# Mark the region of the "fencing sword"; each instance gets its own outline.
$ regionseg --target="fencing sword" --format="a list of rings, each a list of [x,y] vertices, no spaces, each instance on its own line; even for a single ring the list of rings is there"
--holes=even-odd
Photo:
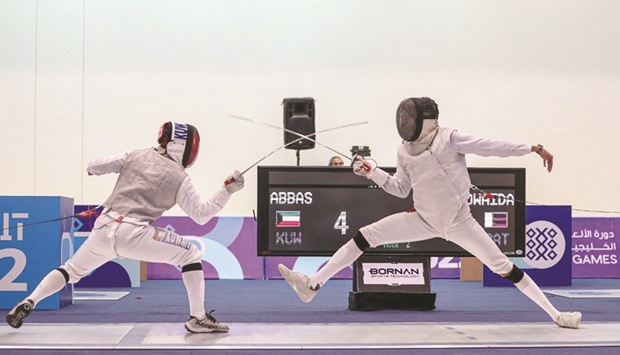
[[[260,159],[256,162],[243,171],[240,175],[243,175],[252,168],[276,152],[291,145],[304,139],[307,139],[316,143],[323,146],[310,137],[322,133],[334,130],[369,123],[366,121],[329,128],[319,131],[312,134],[307,135],[303,135],[297,132],[293,131],[289,132],[300,137],[292,141],[281,146]],[[262,124],[279,129],[283,128],[276,126],[257,121],[247,118],[235,115],[231,115],[231,117],[242,120],[255,123]],[[348,158],[347,154],[343,154],[336,151],[336,153]]]
[[[46,223],[64,220],[66,219],[78,217],[79,218],[85,218],[94,216],[95,218],[98,217],[100,213],[96,210],[102,206],[100,205],[93,208],[89,207],[87,210],[68,216],[52,219],[35,222],[24,224],[20,224],[16,226],[11,226],[3,228],[2,231],[3,232],[21,227],[31,226]]]
[[[291,144],[291,143],[306,139],[325,148],[350,160],[353,160],[349,156],[321,143],[310,137],[311,136],[315,136],[316,134],[325,132],[330,130],[368,123],[368,121],[336,127],[326,130],[307,135],[304,135],[298,132],[282,127],[259,121],[249,118],[236,115],[230,115],[230,117],[245,121],[254,123],[285,131],[286,132],[300,137],[300,138],[282,147],[283,148]]]

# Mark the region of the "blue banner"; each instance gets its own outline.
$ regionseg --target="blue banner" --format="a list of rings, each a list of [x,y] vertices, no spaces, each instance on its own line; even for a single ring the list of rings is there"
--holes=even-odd
[[[572,228],[572,215],[571,206],[526,206],[526,241],[525,256],[521,258],[511,257],[512,262],[527,273],[539,286],[572,286],[572,246],[571,242]],[[485,266],[483,272],[483,286],[509,286],[513,284],[493,272]]]
[[[9,309],[29,295],[43,278],[51,271],[57,268],[73,255],[74,245],[72,224],[73,206],[73,199],[64,197],[8,196],[0,196],[0,216],[2,216],[2,233],[0,237],[0,308]],[[37,309],[57,309],[73,303],[73,287],[70,283],[60,291],[37,304]]]
[[[620,251],[618,247],[618,238],[615,234],[620,234],[620,230],[615,229],[616,224],[620,228],[620,218],[573,218],[572,224],[573,228],[572,239],[573,277],[580,278],[620,278],[620,267],[618,267],[618,261],[620,258]]]

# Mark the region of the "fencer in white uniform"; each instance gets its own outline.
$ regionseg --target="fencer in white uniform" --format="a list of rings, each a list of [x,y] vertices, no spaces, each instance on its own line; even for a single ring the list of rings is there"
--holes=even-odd
[[[102,205],[104,209],[95,222],[91,234],[70,260],[47,275],[30,295],[16,305],[6,316],[7,323],[17,329],[41,300],[59,291],[68,283],[75,283],[108,261],[119,257],[174,265],[182,267],[182,277],[189,299],[190,316],[184,327],[189,331],[196,333],[225,332],[229,330],[228,326],[217,321],[210,313],[206,313],[204,305],[205,285],[200,250],[187,239],[171,231],[153,226],[152,222],[176,204],[191,218],[199,224],[205,224],[223,208],[233,193],[244,187],[244,180],[237,170],[230,175],[210,199],[202,201],[185,169],[195,163],[200,147],[200,137],[197,129],[192,125],[175,122],[167,122],[160,127],[157,148],[138,149],[115,156],[101,157],[90,162],[87,168],[88,175],[99,175],[113,173],[119,174],[116,184],[111,194]]]
[[[431,98],[407,98],[400,103],[396,116],[397,129],[403,141],[397,150],[397,169],[393,176],[377,167],[375,163],[357,155],[353,160],[353,171],[358,175],[367,177],[388,193],[405,199],[412,190],[414,209],[388,216],[376,222],[361,228],[354,238],[341,247],[321,270],[311,277],[290,270],[280,263],[279,269],[285,279],[304,302],[310,302],[323,284],[343,268],[351,264],[368,248],[390,243],[414,242],[439,237],[455,243],[476,257],[494,272],[513,282],[523,293],[542,308],[559,327],[578,328],[581,321],[581,312],[559,312],[530,277],[509,260],[472,216],[467,202],[471,186],[466,161],[466,154],[503,157],[520,156],[535,152],[543,159],[543,164],[550,173],[553,165],[553,155],[540,145],[515,144],[496,140],[477,138],[452,129],[438,127],[438,107]]]

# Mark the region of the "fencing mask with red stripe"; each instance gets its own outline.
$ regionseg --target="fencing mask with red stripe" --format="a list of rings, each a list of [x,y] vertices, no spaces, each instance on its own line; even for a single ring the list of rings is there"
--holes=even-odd
[[[174,122],[170,121],[163,124],[160,128],[158,142],[162,148],[166,148],[166,153],[175,161],[180,164],[185,168],[189,168],[195,162],[199,152],[200,142],[200,137],[197,128],[189,124]]]

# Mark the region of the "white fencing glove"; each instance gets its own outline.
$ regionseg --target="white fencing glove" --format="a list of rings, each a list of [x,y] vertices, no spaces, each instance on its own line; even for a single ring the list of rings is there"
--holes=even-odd
[[[238,170],[234,170],[232,174],[228,176],[224,183],[225,186],[228,192],[231,194],[240,190],[243,189],[244,185],[244,179],[240,172]]]
[[[354,154],[351,165],[355,174],[359,176],[367,177],[377,166],[376,162],[367,160],[362,156],[358,154]]]
[[[374,160],[368,160],[364,159],[361,155],[357,154],[353,156],[351,166],[353,167],[353,171],[356,175],[363,176],[367,178],[372,180],[380,186],[383,186],[387,181],[389,177],[388,173],[379,168]]]

